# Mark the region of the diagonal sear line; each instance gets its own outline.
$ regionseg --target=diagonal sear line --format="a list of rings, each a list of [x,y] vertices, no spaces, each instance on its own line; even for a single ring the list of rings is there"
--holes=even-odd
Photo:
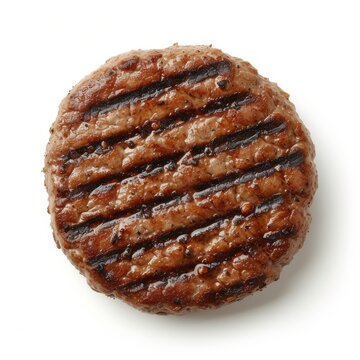
[[[244,172],[239,172],[231,173],[218,179],[203,183],[195,186],[196,190],[191,196],[186,192],[181,194],[176,194],[166,197],[159,197],[143,203],[135,208],[118,211],[107,217],[100,216],[85,222],[71,226],[65,226],[64,229],[67,235],[68,241],[76,241],[83,235],[91,232],[94,228],[90,225],[109,227],[116,223],[122,215],[129,215],[129,212],[134,212],[131,216],[136,216],[141,217],[146,211],[146,216],[151,216],[152,212],[155,207],[166,208],[190,201],[194,198],[202,198],[217,192],[226,190],[234,186],[262,177],[267,177],[280,170],[298,166],[304,161],[304,156],[302,152],[298,151],[285,156],[279,157],[277,159],[256,164]]]
[[[204,80],[230,71],[231,63],[225,60],[212,63],[208,65],[200,67],[196,69],[188,70],[176,74],[140,88],[118,96],[112,99],[94,105],[87,110],[85,114],[85,118],[102,114],[118,109],[123,106],[125,106],[137,101],[148,99],[160,95],[173,87],[182,83],[187,83],[194,84]]]
[[[179,110],[158,121],[158,130],[153,130],[151,123],[147,121],[141,126],[129,132],[114,135],[96,140],[85,146],[73,149],[68,153],[62,157],[65,166],[78,163],[82,160],[88,158],[91,154],[102,155],[111,151],[114,145],[124,142],[139,135],[144,139],[152,133],[157,134],[180,125],[191,120],[199,115],[207,115],[225,111],[232,109],[238,109],[244,105],[253,101],[254,99],[246,92],[244,93],[234,93],[209,102],[204,106],[197,109],[185,109]]]
[[[88,263],[94,267],[101,265],[107,264],[126,258],[131,258],[132,255],[139,250],[143,250],[146,251],[164,244],[170,240],[175,239],[180,236],[186,236],[187,240],[201,236],[206,233],[220,227],[225,221],[233,218],[237,223],[259,215],[268,211],[282,204],[284,199],[282,195],[275,195],[257,206],[252,213],[246,216],[240,215],[240,208],[233,209],[225,214],[205,220],[201,223],[196,224],[191,227],[185,226],[159,235],[154,238],[143,241],[135,245],[124,247],[110,251],[104,254],[99,255],[90,259]]]
[[[235,257],[240,253],[248,254],[253,248],[258,247],[267,243],[272,243],[279,239],[288,237],[293,235],[295,232],[293,228],[285,228],[272,233],[270,237],[265,234],[260,238],[255,240],[250,238],[242,244],[221,253],[217,253],[214,260],[208,263],[206,262],[199,263],[195,262],[158,274],[136,280],[120,287],[120,291],[136,292],[146,287],[155,282],[159,281],[165,284],[169,282],[173,284],[195,275],[195,267],[198,265],[205,265],[210,271],[215,269],[225,261],[229,261]]]
[[[269,135],[283,131],[286,127],[286,123],[279,120],[268,117],[264,121],[227,135],[218,138],[209,143],[195,146],[187,151],[192,154],[187,161],[188,165],[196,161],[205,156],[211,156],[216,155],[222,152],[245,146],[251,143],[262,136]],[[117,182],[133,179],[135,177],[144,177],[153,176],[163,171],[168,166],[174,167],[179,160],[185,155],[185,152],[175,152],[169,155],[166,155],[149,162],[130,169],[124,173],[119,173],[108,176],[94,182],[83,185],[71,191],[67,196],[70,198],[79,198],[84,196],[99,188],[109,185],[105,183],[112,181]],[[108,189],[113,189],[110,185]]]

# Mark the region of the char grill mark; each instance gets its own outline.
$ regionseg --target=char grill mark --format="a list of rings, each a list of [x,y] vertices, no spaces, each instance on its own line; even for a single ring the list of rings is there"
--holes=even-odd
[[[282,168],[280,169],[295,167],[299,165],[304,161],[304,155],[300,152],[295,152],[289,155],[281,157],[275,160],[269,161],[254,165],[251,169],[239,175],[238,173],[231,174],[223,178],[211,181],[204,184],[197,185],[196,187],[198,191],[194,193],[194,198],[201,198],[220,191],[224,191],[232,187],[252,180],[261,177],[267,177],[275,172],[277,167]]]
[[[134,253],[140,250],[143,251],[147,251],[154,248],[159,248],[165,246],[171,241],[176,241],[177,237],[184,236],[187,241],[199,237],[206,233],[218,228],[227,220],[232,219],[237,223],[244,220],[248,219],[268,211],[282,204],[284,200],[283,195],[274,195],[274,196],[265,201],[257,206],[252,213],[246,216],[240,215],[240,207],[236,208],[225,214],[205,220],[203,223],[195,225],[191,227],[182,227],[166,233],[164,233],[152,239],[148,239],[135,245],[113,250],[95,257],[91,258],[88,262],[91,266],[96,267],[109,264],[124,259],[130,259]]]
[[[203,145],[194,147],[191,151],[192,155],[192,160],[196,160],[206,155],[215,155],[225,151],[231,150],[240,147],[247,145],[256,140],[260,137],[263,136],[269,135],[283,131],[286,127],[285,123],[278,120],[270,118],[271,119],[267,119],[263,122],[260,122],[253,126],[247,128],[216,139],[208,144]]]
[[[248,93],[235,93],[210,102],[198,109],[186,109],[180,110],[160,120],[158,124],[158,129],[154,130],[150,122],[145,122],[144,125],[129,132],[101,139],[83,147],[77,149],[73,149],[67,154],[62,157],[65,166],[73,163],[77,163],[94,153],[98,155],[104,154],[110,151],[114,145],[125,141],[139,135],[144,138],[153,133],[157,134],[163,131],[171,129],[184,123],[190,121],[195,117],[199,115],[208,115],[226,111],[232,109],[238,109],[244,105],[253,101],[253,97]]]
[[[142,217],[149,216],[154,208],[165,208],[178,205],[179,204],[188,201],[190,201],[190,197],[186,194],[182,195],[175,194],[167,197],[162,197],[154,198],[135,207],[124,211],[118,211],[113,213],[111,217],[97,217],[85,222],[76,225],[70,226],[65,225],[64,230],[66,234],[69,241],[73,241],[78,240],[78,237],[85,234],[90,233],[95,226],[102,225],[104,229],[110,227],[118,222],[119,218],[123,216],[135,216]]]
[[[230,262],[232,259],[241,254],[250,255],[253,250],[267,244],[271,244],[280,239],[290,237],[295,234],[295,230],[292,228],[285,228],[276,232],[271,233],[271,237],[264,234],[262,238],[255,239],[250,238],[242,244],[232,248],[224,252],[214,254],[214,261],[200,263],[196,262],[173,269],[170,271],[160,273],[134,281],[120,287],[119,291],[132,293],[148,288],[152,283],[159,282],[165,285],[170,282],[173,284],[186,280],[186,279],[197,275],[195,268],[199,265],[203,265],[207,267],[208,271],[214,270],[215,269],[224,262]]]
[[[210,292],[204,294],[201,300],[201,304],[206,304],[212,302],[217,302],[228,297],[233,296],[237,296],[242,294],[246,294],[252,292],[256,289],[260,289],[266,286],[266,275],[259,275],[261,276],[254,277],[249,279],[244,282],[241,282],[222,289],[218,291]]]
[[[87,110],[84,115],[84,121],[88,120],[93,116],[97,116],[141,100],[145,100],[159,95],[167,91],[173,87],[182,83],[188,83],[193,84],[198,83],[204,80],[230,71],[231,66],[230,62],[225,60],[212,63],[206,66],[191,70],[184,71],[159,81],[121,95],[107,101],[94,105]]]
[[[205,156],[211,156],[249,144],[262,136],[269,135],[283,131],[286,127],[286,124],[278,119],[270,117],[270,119],[265,119],[264,122],[260,122],[255,125],[225,136],[223,136],[205,145],[197,146],[190,150],[191,156],[187,161],[190,164]],[[130,169],[128,172],[114,175],[107,177],[93,183],[86,184],[79,187],[68,194],[68,198],[78,198],[90,193],[95,190],[99,193],[112,188],[110,184],[104,185],[104,183],[113,181],[118,182],[128,180],[136,176],[141,178],[155,175],[163,171],[167,167],[174,167],[184,154],[183,152],[177,153],[168,156],[164,156],[153,161]]]
[[[134,208],[115,212],[110,216],[104,217],[100,216],[79,224],[71,226],[64,225],[64,230],[67,236],[68,241],[76,241],[83,235],[91,232],[93,228],[99,225],[105,227],[109,227],[118,222],[121,216],[133,214],[132,216],[142,217],[146,216],[151,218],[153,209],[165,208],[177,205],[181,203],[191,201],[192,198],[202,198],[217,192],[226,190],[234,186],[262,177],[268,177],[277,171],[298,166],[303,163],[304,157],[303,153],[298,151],[282,157],[277,158],[277,159],[256,164],[246,171],[233,173],[212,181],[196,185],[196,191],[191,195],[187,192],[180,194],[176,193],[167,197],[160,197],[152,199]]]
[[[164,156],[160,159],[157,159],[149,163],[144,164],[133,168],[125,173],[119,173],[106,177],[94,182],[84,185],[80,186],[69,193],[63,193],[60,195],[69,199],[74,199],[83,197],[91,193],[94,194],[99,193],[97,194],[103,193],[110,190],[114,187],[116,183],[119,183],[123,181],[127,181],[136,176],[142,178],[153,176],[163,171],[167,167],[173,167],[177,161],[179,161],[183,154],[176,153],[168,156]]]

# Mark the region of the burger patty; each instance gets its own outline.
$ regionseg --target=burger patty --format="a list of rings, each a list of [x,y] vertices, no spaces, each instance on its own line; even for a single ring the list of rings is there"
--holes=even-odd
[[[248,63],[206,46],[174,46],[163,50],[134,51],[112,58],[73,88],[61,104],[57,118],[52,127],[45,162],[45,182],[49,195],[49,208],[55,240],[71,261],[85,276],[93,289],[121,299],[143,310],[156,313],[177,313],[193,309],[214,307],[240,299],[278,279],[280,272],[302,245],[309,225],[308,209],[317,185],[313,145],[307,131],[285,93],[275,84],[263,77]]]

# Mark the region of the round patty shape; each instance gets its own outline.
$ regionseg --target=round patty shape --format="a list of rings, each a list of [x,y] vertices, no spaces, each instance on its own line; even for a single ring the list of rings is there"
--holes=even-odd
[[[193,309],[214,307],[240,299],[278,279],[282,267],[288,263],[303,243],[310,221],[308,210],[316,188],[316,171],[314,165],[314,148],[308,133],[285,92],[262,76],[248,63],[208,46],[174,46],[162,50],[134,51],[112,58],[73,88],[62,102],[47,146],[45,172],[50,205],[49,209],[56,243],[86,278],[93,289],[121,299],[142,310],[157,313],[177,313]]]

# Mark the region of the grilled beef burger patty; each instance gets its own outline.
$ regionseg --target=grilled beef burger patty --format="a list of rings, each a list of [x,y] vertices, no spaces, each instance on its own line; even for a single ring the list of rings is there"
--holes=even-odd
[[[302,245],[309,225],[308,209],[316,188],[316,171],[314,165],[314,148],[308,133],[285,93],[275,84],[264,78],[248,63],[207,46],[173,46],[164,50],[134,51],[112,58],[74,87],[62,102],[47,146],[45,172],[50,205],[49,209],[56,243],[86,278],[93,289],[124,300],[137,308],[153,313],[177,313],[198,308],[205,309],[238,300],[278,279],[280,272]]]

